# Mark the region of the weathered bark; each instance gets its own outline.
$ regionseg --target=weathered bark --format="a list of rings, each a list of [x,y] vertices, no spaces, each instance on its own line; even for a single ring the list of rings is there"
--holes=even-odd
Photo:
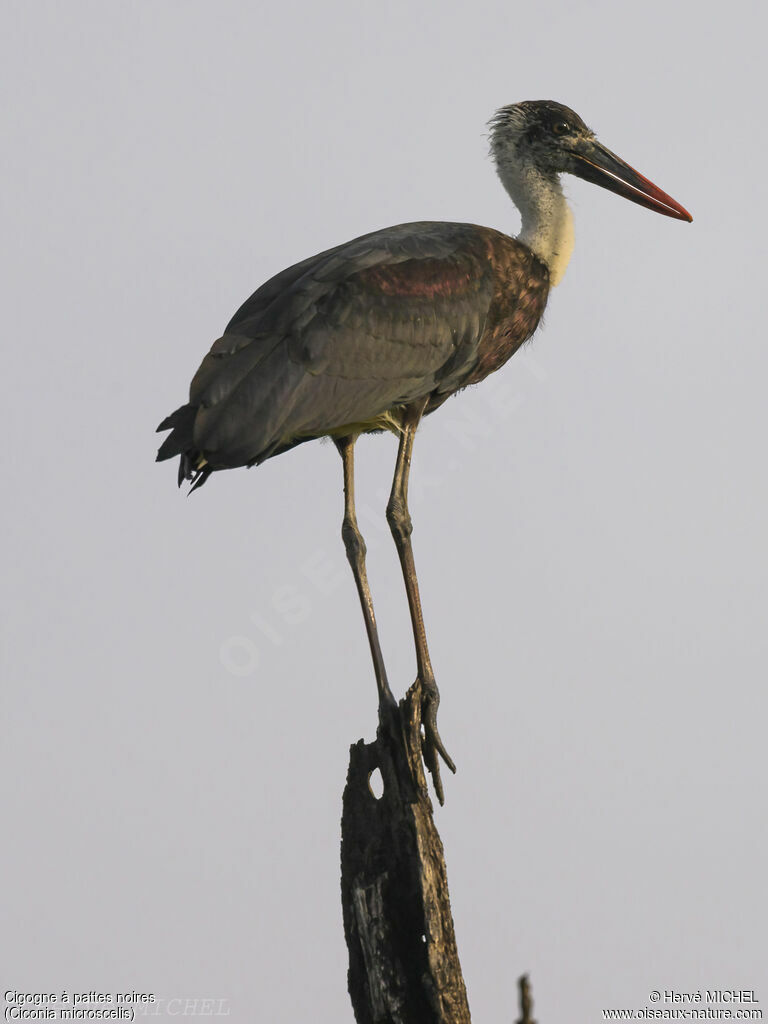
[[[421,755],[420,693],[417,683],[397,707],[382,713],[376,740],[367,745],[362,740],[352,747],[343,804],[341,860],[344,926],[349,955],[348,984],[357,1024],[470,1024],[470,1014],[455,940],[442,844],[433,820],[431,803],[426,786]],[[380,769],[385,788],[378,800],[371,791],[368,779],[376,768]]]

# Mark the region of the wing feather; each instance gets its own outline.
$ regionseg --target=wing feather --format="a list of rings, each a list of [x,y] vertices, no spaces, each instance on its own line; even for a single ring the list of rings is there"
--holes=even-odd
[[[297,264],[268,281],[238,311],[202,363],[190,387],[190,405],[197,408],[193,432],[194,445],[214,467],[252,462],[303,437],[323,435],[347,424],[368,422],[395,406],[446,387],[473,364],[493,295],[493,270],[482,230],[472,225],[419,223],[398,226],[367,235]]]

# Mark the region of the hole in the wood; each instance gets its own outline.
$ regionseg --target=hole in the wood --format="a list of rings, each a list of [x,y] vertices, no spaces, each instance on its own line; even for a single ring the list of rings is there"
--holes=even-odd
[[[376,768],[369,773],[368,780],[369,789],[374,798],[378,800],[382,797],[384,789],[383,779],[379,768]]]

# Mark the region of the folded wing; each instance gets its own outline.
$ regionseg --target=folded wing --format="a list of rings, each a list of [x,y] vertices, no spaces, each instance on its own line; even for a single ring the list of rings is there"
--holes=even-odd
[[[191,384],[189,403],[163,422],[160,429],[173,428],[157,458],[181,455],[186,476],[202,455],[211,469],[256,463],[305,439],[339,431],[344,426],[373,424],[383,413],[417,397],[454,390],[473,365],[493,296],[493,274],[483,230],[470,224],[420,223],[397,226],[367,235],[297,264],[268,281],[242,306],[203,361]]]

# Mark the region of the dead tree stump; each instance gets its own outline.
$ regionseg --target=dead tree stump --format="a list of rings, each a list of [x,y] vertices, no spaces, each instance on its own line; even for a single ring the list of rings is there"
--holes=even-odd
[[[456,945],[442,844],[433,817],[422,764],[419,686],[415,683],[399,706],[382,713],[376,740],[368,745],[361,740],[351,748],[348,775],[343,800],[341,863],[344,928],[349,954],[348,985],[357,1024],[470,1024],[470,1014]],[[385,787],[379,800],[371,792],[369,778],[378,767]]]

